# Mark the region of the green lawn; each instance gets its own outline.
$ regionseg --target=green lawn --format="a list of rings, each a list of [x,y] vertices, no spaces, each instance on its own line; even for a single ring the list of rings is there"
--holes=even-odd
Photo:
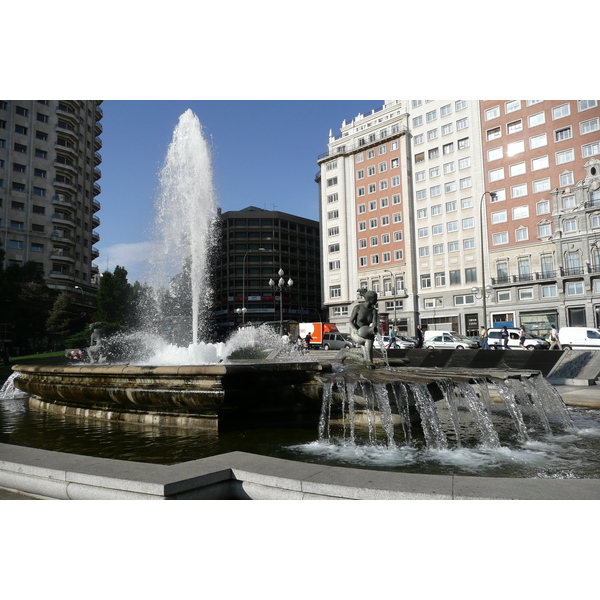
[[[64,350],[56,352],[16,357],[11,357],[11,365],[2,365],[0,363],[0,388],[12,373],[12,365],[19,364],[29,365],[36,364],[52,365],[53,364],[65,364]]]

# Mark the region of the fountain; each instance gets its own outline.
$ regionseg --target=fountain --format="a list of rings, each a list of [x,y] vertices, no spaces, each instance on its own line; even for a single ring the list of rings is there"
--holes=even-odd
[[[376,306],[376,294],[362,290],[367,312],[356,308],[355,339],[363,344],[355,365],[350,354],[339,355],[339,360],[321,363],[300,354],[291,355],[281,342],[280,336],[266,328],[245,328],[224,343],[206,343],[208,299],[207,268],[214,241],[210,224],[215,217],[215,197],[211,176],[210,153],[197,117],[189,110],[179,118],[160,178],[161,188],[157,208],[157,226],[161,240],[152,262],[155,269],[154,290],[164,295],[165,274],[179,272],[190,291],[191,343],[178,345],[165,342],[158,334],[161,316],[149,313],[145,317],[150,330],[130,336],[123,343],[135,348],[139,356],[116,362],[61,367],[14,365],[10,384],[29,395],[29,407],[71,418],[98,419],[225,434],[229,423],[249,425],[276,416],[281,422],[300,419],[313,425],[317,440],[286,448],[296,458],[314,460],[314,455],[350,449],[352,453],[382,449],[387,456],[400,454],[413,460],[417,453],[455,453],[474,447],[481,452],[499,452],[509,443],[528,444],[534,435],[567,435],[576,429],[560,398],[537,370],[473,369],[405,365],[397,369],[372,358],[376,320],[369,311]],[[508,424],[499,431],[493,419],[500,410]],[[420,356],[417,350],[407,360]]]

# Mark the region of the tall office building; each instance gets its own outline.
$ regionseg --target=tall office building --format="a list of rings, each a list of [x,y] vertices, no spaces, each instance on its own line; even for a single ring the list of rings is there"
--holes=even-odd
[[[250,206],[240,211],[228,211],[219,214],[220,228],[219,252],[214,281],[216,300],[215,313],[217,329],[223,335],[244,323],[255,322],[306,321],[322,321],[321,277],[318,222],[278,211],[271,211]],[[272,280],[276,285],[281,280],[286,284],[280,289],[269,284]]]
[[[474,336],[482,324],[523,323],[528,329],[544,333],[553,325],[600,325],[600,111],[597,101],[438,101],[404,100],[386,102],[382,108],[342,124],[339,137],[330,133],[327,153],[318,157],[323,248],[324,298],[332,320],[345,330],[357,286],[379,291],[383,330],[393,321],[411,335],[419,322],[436,329],[451,329]]]
[[[98,269],[92,262],[100,253],[93,247],[100,239],[95,230],[101,223],[96,213],[101,209],[98,201],[101,158],[99,152],[102,145],[99,135],[102,131],[100,101],[46,100],[0,101],[0,242],[6,253],[5,266],[22,265],[29,261],[38,265],[49,287],[61,291],[71,291],[74,301],[91,312],[95,304],[97,285],[95,279]]]

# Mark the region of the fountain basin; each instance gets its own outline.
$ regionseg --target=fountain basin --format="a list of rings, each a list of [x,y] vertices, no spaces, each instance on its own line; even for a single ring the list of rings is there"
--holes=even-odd
[[[183,426],[218,428],[219,421],[229,418],[239,418],[250,413],[284,412],[304,409],[319,412],[321,404],[318,390],[313,389],[314,375],[331,367],[327,364],[290,362],[286,363],[245,363],[191,366],[134,366],[130,365],[38,366],[15,365],[12,370],[19,373],[14,381],[15,387],[31,396],[31,404],[45,410],[81,416]]]

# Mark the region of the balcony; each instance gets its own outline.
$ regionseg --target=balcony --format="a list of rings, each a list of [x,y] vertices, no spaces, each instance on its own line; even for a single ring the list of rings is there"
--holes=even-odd
[[[58,249],[53,249],[50,255],[51,260],[61,261],[65,261],[71,263],[75,263],[75,258],[70,252],[66,251],[58,251]]]
[[[63,178],[64,179],[55,179],[53,182],[53,186],[67,189],[72,192],[77,193],[77,188],[75,184],[71,181]]]
[[[71,215],[65,213],[57,212],[52,214],[51,218],[53,223],[65,225],[75,226],[75,221]]]
[[[99,242],[100,240],[100,235],[98,234],[99,233],[93,232],[91,237],[93,245]]]
[[[51,239],[54,240],[74,244],[75,240],[68,232],[60,230],[55,230],[51,235]]]
[[[585,272],[584,268],[578,267],[561,267],[561,275],[564,277],[576,276],[580,276],[584,274]]]
[[[100,218],[94,215],[92,218],[93,229],[99,227],[101,223]]]
[[[58,151],[67,153],[71,156],[77,159],[78,158],[78,154],[76,150],[70,146],[68,145],[62,144],[58,142],[54,144],[54,148]]]
[[[101,210],[101,204],[98,200],[94,198],[92,201],[92,208],[94,212]]]
[[[75,202],[70,198],[67,198],[60,194],[56,194],[52,196],[52,203],[55,205],[66,206],[70,207],[75,208],[76,206]]]
[[[92,261],[100,256],[100,251],[96,248],[93,247],[91,251],[91,255]]]
[[[99,184],[95,183],[93,185],[93,191],[94,195],[99,195],[101,192],[101,187]]]
[[[93,170],[93,175],[95,180],[96,180],[100,179],[102,175],[100,169],[99,169],[96,167],[94,167]]]

